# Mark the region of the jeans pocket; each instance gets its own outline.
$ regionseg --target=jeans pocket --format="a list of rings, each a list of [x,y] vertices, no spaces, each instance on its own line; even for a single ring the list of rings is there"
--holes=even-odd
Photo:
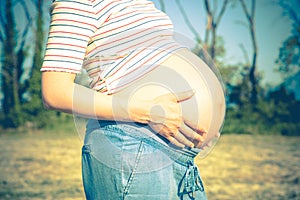
[[[108,166],[95,157],[93,150],[90,145],[84,145],[82,149],[82,177],[85,194],[87,200],[96,200],[100,199],[113,200],[122,199],[123,193],[123,186],[121,180],[122,175],[120,170],[112,168]]]
[[[143,141],[140,141],[140,142],[137,153],[136,155],[134,164],[130,173],[129,174],[128,180],[127,183],[124,188],[124,199],[125,197],[129,192],[130,187],[132,184],[136,174],[138,170],[138,168],[143,151],[143,147],[144,145]]]

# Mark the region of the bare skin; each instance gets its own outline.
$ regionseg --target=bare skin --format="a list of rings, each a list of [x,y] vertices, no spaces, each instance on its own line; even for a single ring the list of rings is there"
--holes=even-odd
[[[74,113],[84,117],[105,120],[136,122],[147,124],[157,133],[163,136],[174,145],[180,148],[189,147],[193,147],[200,148],[207,137],[208,133],[214,133],[212,135],[217,135],[223,119],[225,111],[224,95],[222,89],[213,73],[206,67],[201,68],[205,76],[201,78],[194,65],[203,65],[197,57],[185,49],[177,55],[172,56],[149,74],[117,93],[112,95],[103,94],[75,83],[74,82],[76,74],[60,72],[42,72],[42,93],[45,107],[68,113]],[[216,111],[218,116],[213,116]]]
[[[195,55],[186,49],[182,49],[173,54],[158,67],[146,75],[120,91],[114,95],[123,99],[127,99],[129,107],[133,107],[141,102],[146,102],[154,96],[160,97],[158,101],[152,103],[153,110],[156,111],[149,124],[151,128],[166,138],[172,143],[179,147],[183,147],[182,144],[188,147],[202,148],[206,145],[213,139],[219,136],[219,131],[221,127],[225,113],[225,101],[223,89],[218,79],[209,67],[200,59]],[[175,96],[183,91],[195,91],[194,95],[180,102],[180,108],[176,111],[181,113],[181,118],[177,119],[177,115],[170,119],[172,113],[168,113],[168,110],[164,110],[165,106],[159,102],[164,98],[172,100],[171,93]],[[165,134],[165,130],[164,122],[173,123],[175,128],[177,124],[178,131],[171,134]],[[182,99],[181,96],[176,98]],[[173,139],[175,136],[176,140]]]
[[[128,98],[119,96],[103,94],[74,83],[75,77],[76,75],[71,73],[57,72],[42,72],[42,91],[43,101],[46,108],[60,111],[68,113],[75,113],[84,117],[105,120],[129,121],[149,124],[153,122],[153,130],[158,132],[167,138],[175,145],[181,148],[185,146],[194,146],[191,142],[183,138],[181,134],[178,134],[179,125],[184,123],[180,109],[180,102],[188,99],[194,95],[194,91],[190,91],[179,93],[176,96],[170,93],[141,100],[136,99],[133,104],[128,104]],[[163,118],[160,112],[156,113],[152,110],[153,106],[158,104],[161,106],[166,114],[163,116],[164,120],[161,122],[155,119]],[[180,132],[187,135],[191,134],[189,129],[187,132],[183,127]]]

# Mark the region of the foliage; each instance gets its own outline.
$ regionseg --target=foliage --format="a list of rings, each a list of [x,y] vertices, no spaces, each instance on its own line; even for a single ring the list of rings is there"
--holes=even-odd
[[[271,134],[294,135],[300,135],[300,101],[296,99],[294,93],[289,93],[283,85],[273,91],[268,92],[267,95],[261,97],[257,104],[256,109],[252,109],[253,105],[240,99],[240,104],[236,104],[228,108],[227,116],[225,126],[223,131],[229,133],[237,133],[260,134]]]
[[[256,0],[251,0],[251,9],[248,9],[246,4],[244,0],[239,0],[240,3],[247,20],[248,24],[248,27],[251,38],[252,48],[253,53],[252,54],[252,60],[251,65],[250,65],[248,74],[249,78],[250,87],[251,87],[249,100],[250,100],[254,107],[255,106],[256,106],[258,98],[258,92],[257,90],[259,86],[258,87],[257,71],[257,67],[258,47],[256,33],[255,23],[256,19]]]
[[[17,66],[17,54],[14,48],[16,45],[15,37],[16,39],[16,33],[14,27],[13,13],[12,8],[11,1],[6,1],[6,9],[5,16],[6,20],[3,25],[5,28],[5,36],[1,36],[3,45],[4,55],[4,65],[2,68],[2,86],[4,94],[3,107],[3,111],[6,115],[4,123],[10,126],[17,126],[20,120],[14,120],[15,116],[20,112],[20,107],[19,88],[17,82],[20,75]]]
[[[36,21],[36,30],[34,34],[35,36],[35,53],[33,57],[33,63],[30,75],[28,82],[28,88],[26,92],[29,94],[30,98],[28,102],[23,106],[23,111],[28,114],[28,120],[30,121],[35,122],[36,126],[40,128],[46,126],[49,121],[53,116],[53,112],[49,112],[44,109],[42,101],[41,90],[41,78],[40,67],[42,66],[43,58],[43,52],[44,40],[45,36],[43,30],[43,14],[42,10],[43,6],[43,0],[38,0],[36,6],[38,11]]]
[[[292,23],[292,28],[291,35],[283,42],[282,46],[279,51],[278,59],[276,61],[278,65],[278,70],[285,78],[294,75],[300,71],[300,16],[298,12],[297,8],[293,7],[287,2],[281,1],[280,4],[283,8],[285,12],[283,13],[286,15],[291,19]]]
[[[300,67],[300,21],[296,28],[294,28],[293,33],[289,38],[284,41],[282,47],[280,48],[279,55],[277,61],[278,65],[279,65],[278,69],[284,76],[288,76],[292,75],[296,73],[300,70],[299,65]]]
[[[5,7],[6,5],[5,17],[0,14],[1,19],[0,24],[5,32],[1,35],[0,40],[3,44],[4,60],[2,68],[2,91],[4,96],[3,103],[3,112],[0,113],[0,125],[4,128],[16,128],[24,125],[39,128],[47,126],[48,124],[58,116],[56,112],[49,112],[44,109],[41,94],[41,75],[39,70],[42,64],[43,58],[43,50],[45,33],[43,31],[43,1],[41,0],[33,1],[33,5],[38,10],[34,21],[33,18],[34,14],[30,14],[28,8],[30,4],[24,0],[16,2],[17,1],[6,0]],[[17,10],[14,9],[17,5],[24,10],[24,18],[27,20],[27,24],[23,24],[23,32],[16,28],[18,24],[16,19],[18,15]],[[34,52],[33,63],[29,74],[25,72],[24,65],[27,58],[28,60],[28,52],[34,46]],[[34,37],[34,41],[29,44],[25,42],[28,36],[29,30]],[[36,22],[35,27],[32,26],[32,22]],[[26,74],[27,76],[24,81],[22,78]]]
[[[255,60],[257,56],[257,45],[255,39],[255,27],[250,25],[253,25],[255,6],[255,1],[252,1],[252,11],[249,12],[244,1],[240,0],[249,23],[249,27],[252,38],[254,52],[253,57],[252,64],[238,64],[238,66],[233,66],[225,67],[225,81],[228,91],[228,111],[224,131],[227,132],[255,134],[272,134],[295,135],[300,135],[300,121],[299,117],[300,107],[300,103],[292,92],[288,92],[286,82],[276,88],[267,90],[260,85],[260,76],[255,72],[256,64]],[[287,75],[291,74],[285,72],[295,72],[299,71],[300,61],[300,21],[294,9],[284,1],[279,1],[278,4],[285,8],[285,14],[289,16],[294,22],[292,35],[284,42],[281,48],[277,64],[279,64],[279,69]]]

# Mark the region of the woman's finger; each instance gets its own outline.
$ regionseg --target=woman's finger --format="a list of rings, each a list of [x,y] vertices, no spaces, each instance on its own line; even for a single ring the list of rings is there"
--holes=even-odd
[[[189,90],[185,91],[176,93],[170,93],[164,94],[158,97],[157,99],[165,99],[166,97],[170,99],[171,97],[172,101],[179,103],[181,102],[189,99],[193,96],[194,96],[195,92],[194,90]]]
[[[206,134],[204,135],[202,134],[201,136],[200,134],[196,132],[185,124],[183,122],[183,124],[179,129],[182,134],[191,142],[193,143],[195,147],[196,147],[203,143],[205,139]]]
[[[195,142],[194,145],[195,143],[195,148],[201,148],[203,146],[204,140],[205,140],[207,136],[207,132],[203,132],[205,133],[202,133],[201,138],[202,136],[203,140],[198,142],[197,145]]]
[[[171,136],[165,138],[173,145],[179,148],[183,149],[185,146],[185,145],[180,142],[175,138]]]
[[[185,146],[193,148],[194,147],[194,143],[188,139],[178,130],[178,131],[174,137],[176,140]]]
[[[180,92],[173,94],[176,96],[177,102],[181,102],[189,99],[193,96],[194,96],[195,92],[194,90],[187,90],[189,91]]]
[[[208,132],[207,130],[202,127],[201,127],[198,125],[192,122],[188,121],[185,119],[184,120],[184,124],[187,126],[195,132],[201,135],[202,135]]]

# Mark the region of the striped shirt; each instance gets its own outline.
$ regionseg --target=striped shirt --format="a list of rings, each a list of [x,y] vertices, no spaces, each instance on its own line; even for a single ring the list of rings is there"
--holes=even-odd
[[[173,52],[183,47],[173,40],[173,26],[171,21],[166,14],[158,10],[151,1],[145,0],[56,0],[52,6],[50,28],[44,61],[41,71],[57,71],[75,73],[80,73],[82,69],[86,71],[89,76],[89,86],[95,90],[108,94],[116,92],[154,69],[169,56]]]

